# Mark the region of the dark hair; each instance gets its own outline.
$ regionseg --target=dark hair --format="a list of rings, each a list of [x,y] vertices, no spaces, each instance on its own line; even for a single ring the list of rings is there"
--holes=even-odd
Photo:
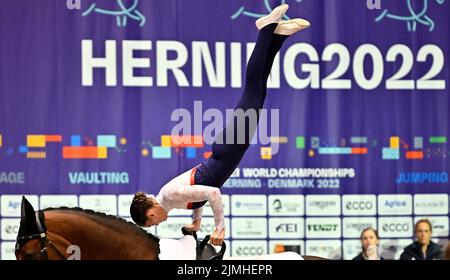
[[[130,206],[130,212],[132,220],[138,225],[140,226],[144,226],[147,220],[147,218],[146,214],[147,210],[153,207],[154,203],[152,199],[146,196],[146,194],[142,192],[137,192],[139,193],[136,193]]]
[[[378,240],[379,238],[379,236],[377,230],[374,229],[369,227],[370,228],[366,228],[361,232],[360,239],[361,241],[365,232],[366,233],[367,231],[371,231],[374,232],[375,235]]]
[[[426,223],[429,227],[431,233],[432,231],[432,226],[431,222],[427,219],[421,219],[417,221],[414,227],[414,232],[418,231],[417,230],[418,225],[421,223]]]

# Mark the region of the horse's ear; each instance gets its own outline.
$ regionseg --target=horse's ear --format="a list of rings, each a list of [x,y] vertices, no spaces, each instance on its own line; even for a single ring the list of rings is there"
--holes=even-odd
[[[29,201],[23,196],[22,198],[21,209],[21,223],[25,223],[28,221],[35,221],[35,211],[33,207]]]

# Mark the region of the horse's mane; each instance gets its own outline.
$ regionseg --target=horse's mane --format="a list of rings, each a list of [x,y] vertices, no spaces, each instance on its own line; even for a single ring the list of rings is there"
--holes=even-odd
[[[113,215],[107,215],[107,214],[77,207],[72,208],[64,207],[60,207],[56,208],[47,208],[42,211],[69,211],[77,213],[83,214],[96,222],[111,228],[117,231],[125,232],[130,233],[142,238],[150,241],[159,244],[159,238],[158,238],[135,224],[124,219]]]

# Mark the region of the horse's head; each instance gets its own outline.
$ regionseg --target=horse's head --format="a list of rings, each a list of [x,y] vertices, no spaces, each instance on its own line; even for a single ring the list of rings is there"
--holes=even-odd
[[[37,260],[60,259],[65,259],[64,255],[54,246],[52,242],[47,239],[47,230],[45,224],[43,211],[35,211],[33,207],[25,197],[23,196],[21,206],[21,216],[20,225],[16,242],[15,253],[17,260]],[[48,251],[49,245],[55,249],[50,252]]]

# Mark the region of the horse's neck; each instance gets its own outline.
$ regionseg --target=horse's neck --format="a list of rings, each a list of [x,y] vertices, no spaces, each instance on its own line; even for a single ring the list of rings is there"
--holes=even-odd
[[[148,248],[145,244],[149,244],[149,242],[139,242],[143,240],[135,240],[128,234],[114,230],[107,226],[98,223],[86,215],[70,212],[66,212],[54,210],[45,212],[45,223],[49,232],[56,234],[68,240],[71,244],[79,247],[81,251],[81,259],[155,259],[157,255],[155,251],[157,244],[152,248]]]

